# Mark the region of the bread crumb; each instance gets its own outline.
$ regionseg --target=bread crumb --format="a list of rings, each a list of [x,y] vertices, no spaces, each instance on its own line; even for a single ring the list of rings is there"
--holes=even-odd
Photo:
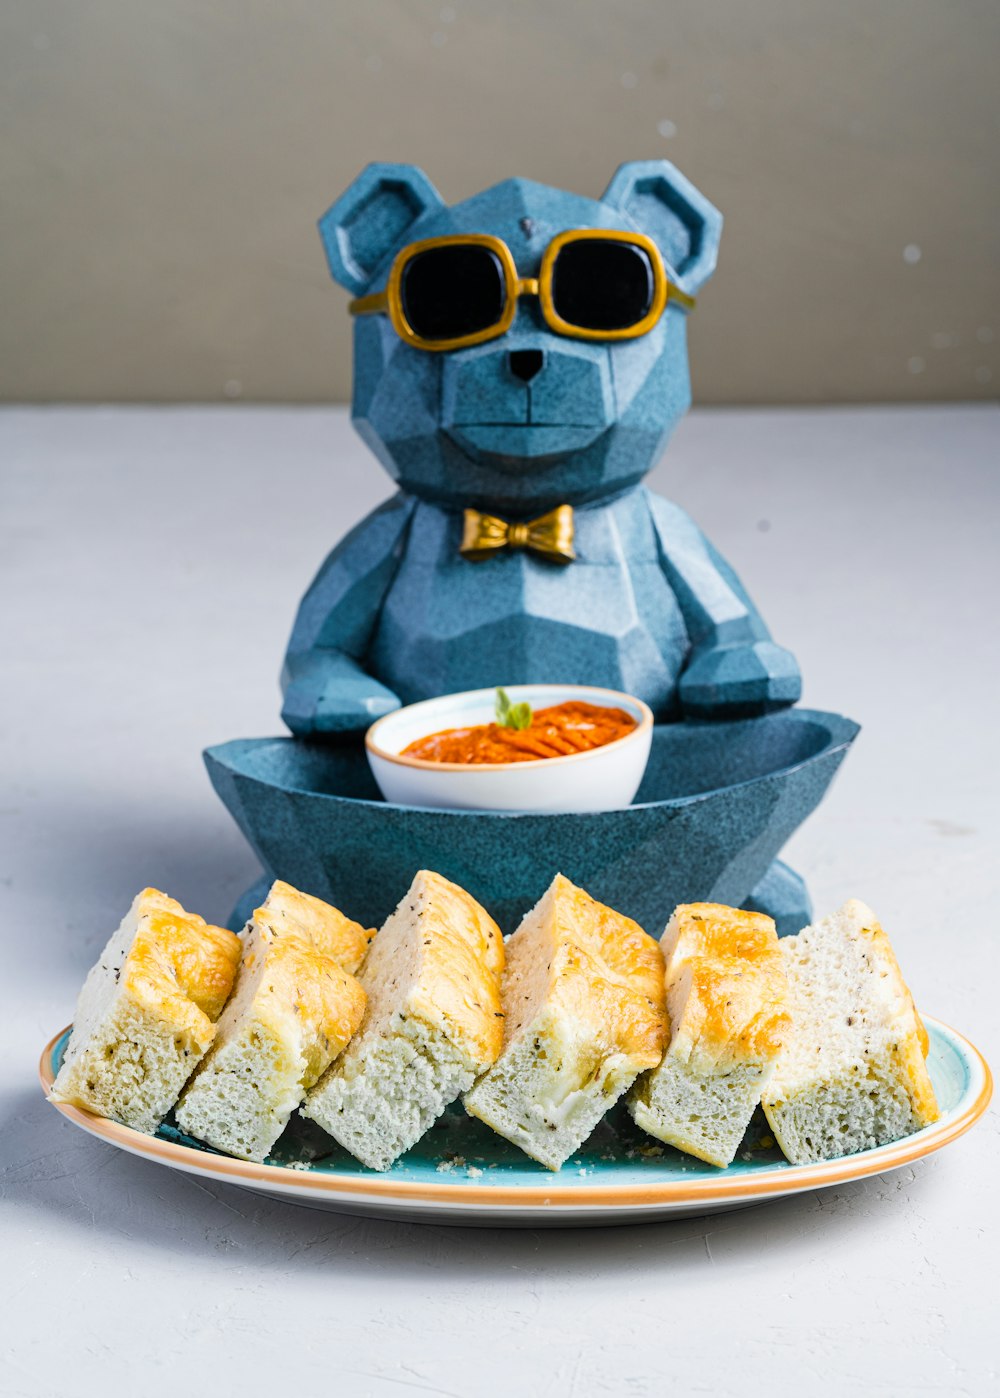
[[[481,1177],[483,1173],[482,1169],[474,1165],[467,1166],[466,1172],[468,1177],[473,1178],[477,1178]]]
[[[453,1171],[454,1166],[454,1162],[450,1160],[441,1160],[436,1167],[437,1172],[445,1173]]]
[[[652,1144],[648,1144],[639,1148],[639,1153],[642,1157],[647,1158],[661,1157],[664,1153],[663,1146]]]
[[[287,1168],[303,1171],[309,1171],[312,1167],[312,1161],[291,1161],[287,1162]]]

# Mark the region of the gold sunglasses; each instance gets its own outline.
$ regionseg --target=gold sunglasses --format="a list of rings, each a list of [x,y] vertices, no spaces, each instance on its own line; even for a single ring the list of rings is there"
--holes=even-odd
[[[559,233],[546,248],[537,278],[519,278],[511,250],[501,239],[485,234],[453,235],[414,242],[401,249],[392,265],[386,290],[353,300],[348,307],[351,315],[387,314],[398,337],[415,348],[441,352],[475,345],[502,336],[512,324],[520,297],[537,296],[546,325],[558,334],[586,340],[623,340],[642,336],[656,324],[669,302],[689,312],[696,301],[670,280],[656,244],[641,233],[580,229]]]

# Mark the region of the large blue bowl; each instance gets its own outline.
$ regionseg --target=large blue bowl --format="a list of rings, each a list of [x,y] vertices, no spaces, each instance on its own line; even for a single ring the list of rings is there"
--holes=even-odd
[[[360,745],[336,746],[283,737],[235,740],[206,750],[205,758],[212,784],[262,861],[267,878],[276,876],[329,901],[354,918],[376,926],[394,909],[418,868],[432,868],[468,889],[495,917],[505,932],[511,931],[558,871],[658,936],[677,902],[712,901],[760,907],[776,915],[781,933],[795,931],[809,918],[808,898],[800,879],[775,860],[786,840],[819,803],[860,727],[850,719],[825,712],[792,709],[760,718],[730,723],[667,724],[656,727],[648,768],[634,804],[623,810],[590,814],[522,814],[434,810],[396,806],[382,801]],[[234,910],[234,925],[261,894],[256,884]]]

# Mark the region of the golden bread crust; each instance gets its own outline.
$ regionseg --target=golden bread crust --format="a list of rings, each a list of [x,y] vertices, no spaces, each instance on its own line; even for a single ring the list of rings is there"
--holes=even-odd
[[[664,961],[659,945],[632,920],[597,901],[559,873],[550,887],[554,915],[550,931],[553,940],[548,1002],[555,1016],[563,1015],[589,1026],[604,1055],[626,1055],[639,1070],[655,1066],[662,1057],[666,1036]]]
[[[434,872],[423,870],[417,874],[413,887],[421,889],[425,900],[420,923],[419,974],[408,1001],[409,1009],[432,1026],[446,1022],[451,1040],[464,1049],[478,1065],[489,1066],[498,1056],[503,1042],[503,1020],[500,997],[500,981],[505,961],[502,933],[484,908],[468,892]]]
[[[885,965],[898,991],[905,1001],[908,1012],[903,1019],[912,1019],[912,1024],[902,1023],[895,1055],[908,1082],[913,1114],[922,1126],[938,1120],[940,1112],[925,1062],[929,1049],[929,1038],[910,991],[904,979],[890,940],[872,910],[860,900],[850,899],[842,910],[856,917],[862,924],[860,935],[870,944],[874,958]]]
[[[682,1025],[672,1026],[691,1045],[691,1051],[718,1064],[753,1059],[769,1061],[777,1057],[791,1021],[787,1006],[787,980],[773,920],[761,914],[708,903],[680,905],[675,911],[663,940],[667,960],[666,981],[668,993],[677,986],[685,990]]]
[[[366,998],[362,985],[321,946],[317,946],[310,934],[287,920],[280,922],[266,906],[254,914],[260,937],[259,947],[266,960],[264,975],[253,1001],[253,1017],[272,1030],[281,1042],[299,1042],[308,1066],[302,1082],[303,1090],[310,1088],[354,1035],[363,1020]],[[249,953],[245,959],[245,969],[252,972],[259,953]]]
[[[206,923],[200,916],[186,912],[179,903],[154,889],[146,889],[139,895],[137,932],[120,973],[125,991],[149,1014],[174,1026],[178,1032],[186,1033],[203,1049],[214,1037],[214,1026],[232,989],[241,953],[241,940],[232,932]]]
[[[264,904],[254,916],[264,916],[275,929],[291,923],[319,949],[353,975],[360,967],[375,932],[375,928],[366,928],[348,918],[336,908],[314,896],[306,894],[280,880],[273,883]]]

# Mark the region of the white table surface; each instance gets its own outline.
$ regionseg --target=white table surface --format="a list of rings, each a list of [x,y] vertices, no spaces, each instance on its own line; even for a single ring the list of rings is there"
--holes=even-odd
[[[390,489],[339,410],[233,409],[10,409],[0,414],[3,703],[0,865],[3,1013],[0,1017],[0,1391],[5,1395],[171,1394],[529,1395],[533,1398],[600,1395],[977,1395],[997,1392],[998,1129],[995,1112],[937,1157],[881,1178],[703,1220],[603,1230],[496,1232],[374,1222],[287,1206],[119,1154],[75,1129],[43,1101],[34,1073],[41,1045],[69,1019],[83,975],[138,887],[153,882],[211,919],[223,919],[257,868],[206,779],[199,751],[213,741],[280,731],[276,675],[298,596],[340,533]],[[998,910],[1000,411],[982,408],[697,412],[684,423],[652,482],[691,511],[743,576],[777,637],[800,656],[807,704],[850,713],[865,726],[829,797],[786,850],[823,911],[856,894],[872,904],[891,933],[919,1005],[965,1032],[997,1063]]]

